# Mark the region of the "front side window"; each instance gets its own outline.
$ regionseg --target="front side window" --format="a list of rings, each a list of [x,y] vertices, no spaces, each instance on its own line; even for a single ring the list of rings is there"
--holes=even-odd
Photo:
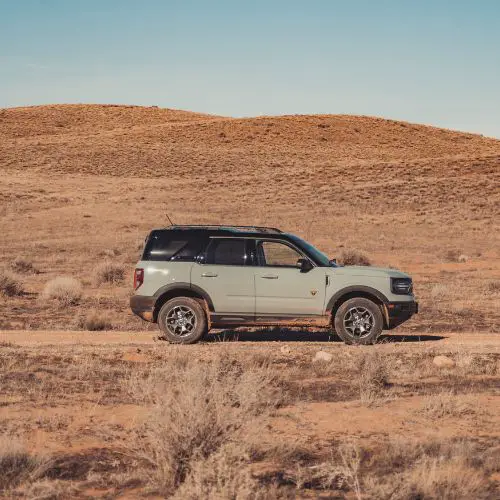
[[[207,249],[205,263],[210,264],[223,265],[242,266],[250,264],[250,260],[247,254],[246,241],[245,239],[232,238],[214,238],[211,241]]]
[[[296,267],[298,259],[302,258],[301,254],[291,247],[280,242],[268,241],[263,241],[258,244],[257,250],[259,258],[259,264],[264,266],[283,267]]]

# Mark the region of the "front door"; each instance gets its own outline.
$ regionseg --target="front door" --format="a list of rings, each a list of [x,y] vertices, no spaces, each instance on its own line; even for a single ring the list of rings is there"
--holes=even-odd
[[[255,292],[254,277],[255,269],[252,265],[251,255],[247,248],[247,240],[240,238],[217,238],[211,239],[202,263],[193,264],[191,275],[191,283],[202,288],[210,297],[213,303],[216,319],[226,321],[253,320],[255,312]]]
[[[266,317],[274,317],[283,319],[307,316],[319,316],[323,315],[325,304],[326,276],[325,269],[320,267],[314,267],[307,272],[302,272],[297,266],[297,260],[305,257],[294,247],[284,242],[269,240],[262,240],[257,242],[257,266],[255,270],[256,321],[264,321]]]

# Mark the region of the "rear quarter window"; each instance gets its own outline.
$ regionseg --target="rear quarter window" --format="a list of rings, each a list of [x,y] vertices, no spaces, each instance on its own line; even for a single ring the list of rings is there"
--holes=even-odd
[[[143,260],[148,261],[194,261],[196,257],[204,248],[205,240],[200,234],[184,231],[153,231],[148,238],[145,247],[143,255]]]

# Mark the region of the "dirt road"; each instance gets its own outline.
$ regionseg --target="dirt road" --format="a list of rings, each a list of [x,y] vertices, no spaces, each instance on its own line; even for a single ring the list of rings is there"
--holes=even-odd
[[[158,340],[156,331],[138,332],[122,332],[118,331],[98,332],[76,331],[10,330],[0,331],[0,342],[6,342],[18,345],[28,346],[85,344],[92,345],[129,346],[164,343]],[[500,352],[500,334],[491,334],[467,332],[442,332],[438,334],[420,335],[403,335],[399,334],[383,335],[377,349],[409,348],[414,349],[445,349],[463,347],[478,352]],[[294,348],[304,347],[323,348],[333,348],[344,346],[341,342],[329,338],[328,333],[318,332],[309,333],[305,332],[293,332],[278,334],[274,334],[267,332],[243,332],[227,334],[222,333],[211,335],[206,343],[198,345],[206,347],[215,346],[220,342],[229,343],[236,349],[278,349],[285,343]],[[168,343],[163,344],[168,350]]]

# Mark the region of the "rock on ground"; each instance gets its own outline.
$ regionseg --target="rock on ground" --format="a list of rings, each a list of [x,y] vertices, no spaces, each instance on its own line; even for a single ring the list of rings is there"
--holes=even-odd
[[[327,362],[332,360],[333,359],[333,355],[327,352],[323,351],[317,351],[314,356],[313,358],[313,362],[323,361]]]

